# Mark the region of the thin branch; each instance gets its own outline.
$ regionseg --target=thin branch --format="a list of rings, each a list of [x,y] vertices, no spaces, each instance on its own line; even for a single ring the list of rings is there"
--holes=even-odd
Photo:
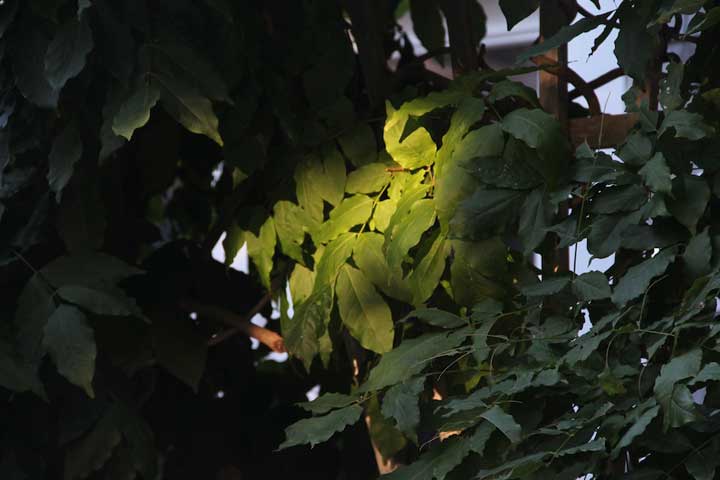
[[[239,333],[242,333],[259,341],[275,352],[282,353],[286,351],[283,338],[277,333],[271,330],[252,324],[249,320],[265,307],[272,297],[271,293],[267,292],[260,300],[246,315],[239,315],[224,308],[200,303],[190,300],[185,300],[181,301],[180,305],[184,310],[189,311],[196,312],[200,315],[219,321],[232,327],[214,336],[208,342],[208,346],[214,346]]]
[[[610,18],[604,18],[604,15],[608,14],[595,15],[591,13],[584,8],[578,4],[577,7],[577,12],[581,15],[586,18],[603,18],[599,21],[605,25],[609,25],[614,27],[619,28],[619,22],[614,21]]]
[[[594,90],[602,86],[611,81],[621,77],[625,74],[622,68],[618,67],[607,72],[603,74],[591,81],[586,84],[587,88]],[[583,95],[583,92],[577,89],[569,92],[569,99],[572,100],[578,97]]]
[[[572,69],[565,65],[556,63],[553,59],[543,55],[540,55],[532,58],[533,63],[537,65],[546,67],[546,71],[559,77],[563,77],[579,91],[582,96],[586,98],[591,115],[599,115],[601,111],[599,102],[593,89],[588,87],[588,84]]]

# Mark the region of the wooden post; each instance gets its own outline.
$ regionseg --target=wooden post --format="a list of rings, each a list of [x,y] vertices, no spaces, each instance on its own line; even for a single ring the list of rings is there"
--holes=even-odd
[[[568,117],[568,84],[566,76],[554,74],[542,69],[539,73],[539,99],[542,107],[557,118],[565,132],[569,132]],[[576,6],[574,1],[570,2],[563,0],[542,0],[540,4],[540,30],[541,40],[554,35],[561,27],[570,23],[573,19]],[[569,270],[569,253],[567,248],[563,249],[558,248],[559,239],[553,235],[542,257],[542,267],[543,275],[552,275],[559,272],[565,272]],[[568,60],[567,45],[546,52],[545,57],[555,63],[566,66]],[[560,206],[557,216],[559,220],[567,216],[567,206],[564,201]]]

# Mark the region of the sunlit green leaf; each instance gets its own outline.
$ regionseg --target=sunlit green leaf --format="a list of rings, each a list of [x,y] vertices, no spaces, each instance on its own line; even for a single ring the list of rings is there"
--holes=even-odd
[[[383,298],[376,292],[374,287],[360,271],[348,265],[344,265],[339,273],[336,286],[336,291],[341,318],[350,332],[360,343],[365,348],[380,353],[385,353],[392,349],[394,334],[392,318],[390,310]]]

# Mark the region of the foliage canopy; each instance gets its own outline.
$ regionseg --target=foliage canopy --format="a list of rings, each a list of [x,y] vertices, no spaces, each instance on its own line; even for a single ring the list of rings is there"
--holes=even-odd
[[[627,0],[606,14],[556,19],[555,34],[529,49],[517,62],[543,54],[601,25],[600,45],[616,29],[615,52],[620,66],[636,83],[623,97],[638,123],[612,153],[570,144],[564,125],[542,109],[535,93],[511,78],[539,67],[494,71],[482,61],[483,9],[473,0],[354,1],[246,2],[6,0],[0,7],[0,221],[1,261],[0,392],[7,405],[0,417],[0,473],[5,478],[166,478],[197,478],[239,461],[247,478],[260,478],[283,457],[291,466],[302,454],[253,455],[252,435],[267,449],[323,444],[340,431],[347,440],[283,472],[319,472],[311,460],[354,451],[366,463],[370,452],[352,448],[366,417],[369,434],[380,455],[405,463],[387,478],[644,478],[712,479],[719,464],[720,348],[715,312],[720,280],[720,231],[713,211],[720,197],[719,80],[714,73],[720,7],[711,2]],[[222,328],[224,322],[246,331],[235,314],[262,311],[270,318],[270,297],[291,361],[276,365]],[[598,259],[616,254],[611,269],[578,274],[546,268],[558,251],[581,243]],[[426,69],[394,17],[407,8],[429,57],[449,54],[457,78],[450,82]],[[252,263],[249,277],[220,267],[209,256],[221,237],[228,267],[244,245]],[[538,9],[538,0],[500,0],[510,28]],[[675,40],[692,41],[696,51],[686,62],[664,50]],[[310,416],[288,406],[319,380],[324,395],[299,405]],[[347,463],[327,466],[327,476],[372,474]],[[215,427],[197,448],[192,439],[208,420]],[[657,109],[649,87],[660,72]],[[219,392],[238,403],[217,407]],[[223,435],[248,436],[229,447]],[[531,261],[537,253],[545,260],[542,272]],[[285,431],[257,432],[296,421]],[[576,8],[572,2],[552,2],[552,8]],[[694,15],[683,34],[681,14]],[[179,429],[180,415],[193,417]]]

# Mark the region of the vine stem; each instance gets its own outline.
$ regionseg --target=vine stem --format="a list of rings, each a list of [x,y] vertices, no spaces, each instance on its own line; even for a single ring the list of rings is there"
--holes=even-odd
[[[12,253],[27,267],[32,271],[34,275],[41,279],[51,291],[51,295],[56,304],[57,304],[56,298],[58,294],[57,290],[51,282],[39,271],[19,252],[15,249],[11,249]]]
[[[272,297],[272,292],[267,292],[252,309],[242,317],[223,308],[201,304],[190,300],[183,300],[180,304],[181,308],[187,311],[194,311],[212,318],[232,326],[232,327],[214,336],[208,340],[208,346],[214,346],[239,333],[243,333],[256,339],[266,345],[272,350],[276,352],[286,352],[285,348],[283,338],[277,333],[253,324],[249,321],[265,307]]]
[[[381,190],[375,198],[371,206],[371,210],[370,215],[366,221],[363,224],[356,237],[357,238],[363,233],[373,215],[375,209],[380,199],[391,183],[389,181]]]

